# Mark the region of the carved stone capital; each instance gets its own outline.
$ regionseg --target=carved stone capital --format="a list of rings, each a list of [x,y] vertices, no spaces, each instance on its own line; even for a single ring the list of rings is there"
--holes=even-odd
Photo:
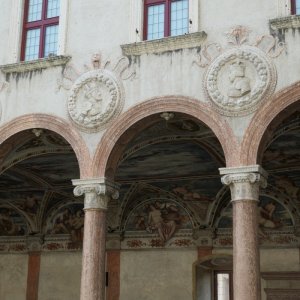
[[[231,190],[231,195],[232,201],[247,200],[259,201],[259,188],[261,187],[265,188],[267,185],[267,174],[258,164],[253,166],[240,167],[232,168],[220,168],[219,170],[221,175],[225,175],[221,179],[222,183],[229,186]]]
[[[34,252],[40,252],[42,250],[42,246],[44,242],[43,236],[39,235],[35,235],[31,236],[27,236],[26,241],[26,245],[29,253]]]
[[[119,185],[110,181],[105,178],[100,178],[96,179],[85,179],[79,180],[81,179],[72,180],[73,185],[77,187],[74,188],[74,196],[80,196],[85,195],[84,202],[84,210],[93,209],[99,209],[106,210],[110,199],[118,199],[119,195]]]

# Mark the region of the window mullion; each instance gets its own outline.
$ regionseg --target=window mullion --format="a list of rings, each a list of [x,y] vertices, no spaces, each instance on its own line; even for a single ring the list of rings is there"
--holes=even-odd
[[[164,36],[166,37],[170,35],[170,27],[171,23],[170,25],[171,19],[171,0],[166,0],[165,3],[165,17],[164,32]]]
[[[43,0],[42,13],[42,20],[46,20],[47,18],[47,14],[48,0]]]
[[[45,40],[45,36],[46,26],[43,24],[40,28],[40,41],[39,54],[39,58],[43,58],[44,56]]]

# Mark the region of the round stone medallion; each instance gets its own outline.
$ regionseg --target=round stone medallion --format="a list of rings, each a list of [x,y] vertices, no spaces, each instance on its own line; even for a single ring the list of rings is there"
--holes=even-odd
[[[123,103],[122,90],[120,85],[113,73],[107,70],[99,69],[87,72],[76,80],[71,90],[71,94],[68,100],[68,111],[71,118],[81,129],[88,131],[97,131],[103,127],[115,116],[121,111]]]
[[[274,91],[276,84],[276,69],[263,52],[256,48],[247,46],[237,48],[232,48],[216,58],[208,68],[205,78],[205,89],[209,98],[220,113],[229,116],[239,116],[248,114],[255,110],[262,99],[268,98]]]

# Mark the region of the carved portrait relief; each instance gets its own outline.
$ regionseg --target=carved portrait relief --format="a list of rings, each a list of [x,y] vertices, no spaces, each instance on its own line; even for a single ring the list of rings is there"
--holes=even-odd
[[[207,94],[220,113],[230,116],[241,115],[250,113],[254,110],[261,99],[266,97],[274,91],[276,80],[276,73],[273,66],[260,50],[249,46],[243,46],[238,48],[232,48],[216,58],[208,68],[205,81]]]
[[[87,72],[76,80],[72,88],[68,103],[68,109],[71,119],[81,128],[90,131],[95,131],[104,126],[120,109],[122,102],[122,94],[120,85],[114,75],[109,70],[98,69]]]

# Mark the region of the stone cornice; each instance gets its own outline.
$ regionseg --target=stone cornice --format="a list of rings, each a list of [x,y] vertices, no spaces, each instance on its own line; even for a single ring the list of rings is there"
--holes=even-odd
[[[167,37],[160,39],[153,40],[121,45],[123,55],[128,56],[132,55],[136,56],[144,54],[159,53],[168,51],[172,51],[182,49],[192,48],[199,47],[206,40],[207,34],[203,32],[198,32],[177,36]]]
[[[107,209],[109,198],[117,199],[119,196],[119,185],[110,181],[105,178],[97,178],[95,179],[78,179],[72,180],[72,184],[75,186],[74,193],[75,196],[80,196],[85,195],[84,204],[84,210],[93,209]]]
[[[300,15],[294,15],[290,16],[284,17],[270,20],[269,23],[272,29],[276,30],[283,29],[296,28],[300,28]]]
[[[8,64],[0,66],[0,70],[5,74],[14,73],[21,73],[39,70],[57,66],[62,66],[67,64],[71,58],[71,56],[55,56],[51,57],[45,58],[35,60],[19,62],[19,63],[12,64]]]
[[[262,272],[261,275],[263,279],[268,280],[300,280],[300,272],[295,272],[296,271],[292,272]]]

